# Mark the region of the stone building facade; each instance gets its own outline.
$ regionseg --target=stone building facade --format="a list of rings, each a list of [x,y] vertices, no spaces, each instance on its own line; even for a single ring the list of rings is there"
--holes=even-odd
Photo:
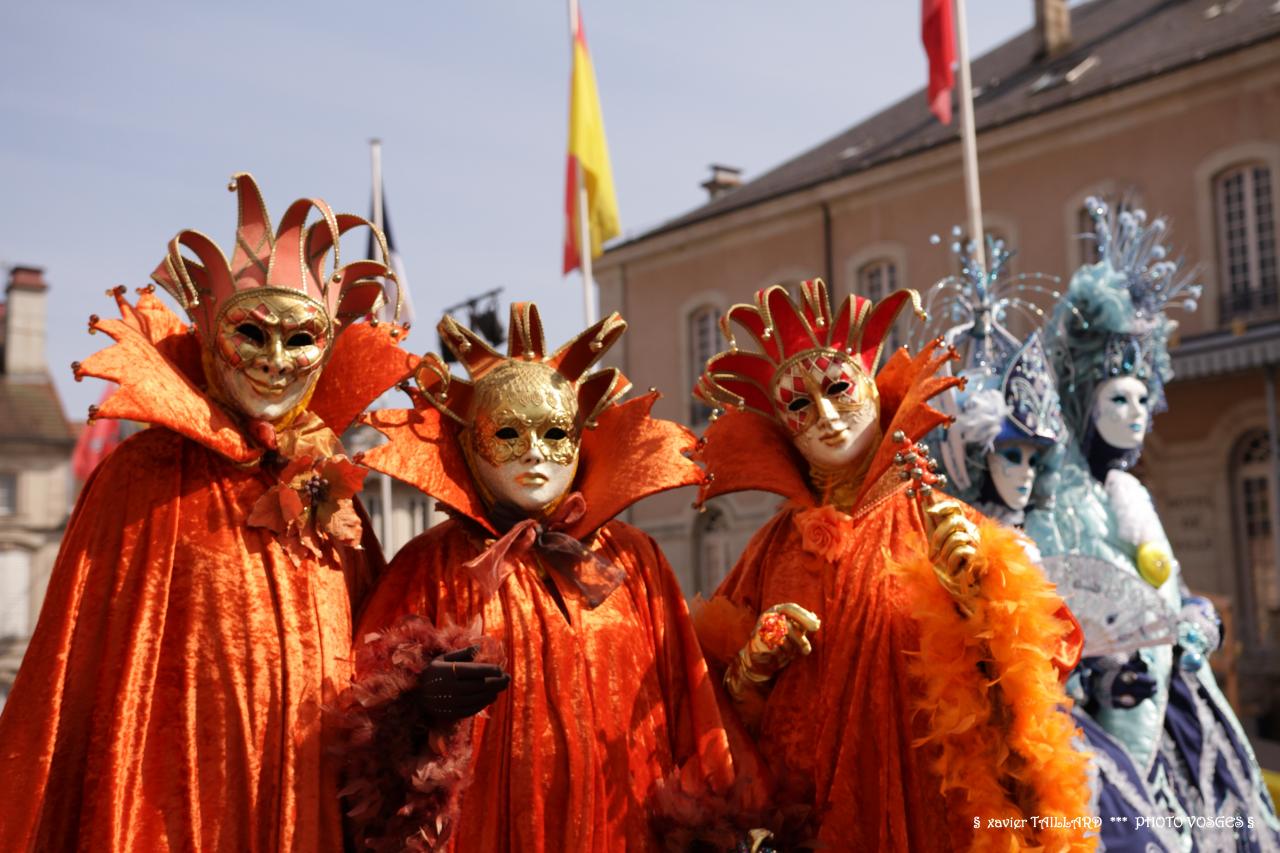
[[[1199,311],[1182,317],[1168,412],[1157,417],[1142,468],[1192,588],[1215,595],[1231,622],[1232,642],[1223,659],[1244,716],[1280,742],[1280,575],[1274,545],[1280,525],[1275,370],[1280,361],[1280,283],[1277,279],[1276,179],[1280,177],[1280,6],[1256,0],[1231,3],[1097,0],[1067,8],[1065,2],[1038,0],[1037,26],[976,60],[973,66],[985,226],[1017,250],[1014,272],[1044,272],[1065,278],[1091,254],[1083,201],[1091,194],[1142,206],[1173,221],[1173,241],[1198,268],[1206,289]],[[721,166],[708,184],[707,204],[609,250],[596,266],[603,310],[619,310],[631,325],[619,359],[635,385],[665,390],[656,412],[702,429],[707,413],[688,396],[701,365],[722,345],[715,323],[721,312],[766,285],[822,275],[839,298],[852,291],[875,298],[901,286],[923,290],[956,269],[950,252],[929,242],[965,220],[960,147],[955,130],[931,119],[922,91],[745,183]],[[702,515],[691,509],[691,489],[645,501],[630,518],[658,538],[690,593],[713,589],[755,530],[776,508],[778,499],[754,493],[717,499]]]
[[[75,494],[70,464],[76,434],[65,417],[45,359],[45,343],[48,287],[39,268],[15,267],[10,272],[0,318],[0,704],[10,687],[35,624]]]

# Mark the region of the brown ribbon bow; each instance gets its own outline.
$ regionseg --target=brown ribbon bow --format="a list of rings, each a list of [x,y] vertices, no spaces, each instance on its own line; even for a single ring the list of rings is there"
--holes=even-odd
[[[505,533],[478,556],[464,564],[480,585],[486,598],[493,595],[514,569],[515,560],[535,547],[546,557],[550,567],[581,592],[591,609],[603,602],[624,579],[624,571],[592,551],[579,540],[564,532],[582,518],[586,509],[585,499],[578,491],[568,495],[553,515],[543,520],[518,516],[497,506],[490,515],[498,529],[507,528]]]

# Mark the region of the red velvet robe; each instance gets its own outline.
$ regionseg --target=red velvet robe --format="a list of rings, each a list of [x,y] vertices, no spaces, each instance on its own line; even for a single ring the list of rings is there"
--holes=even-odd
[[[662,810],[654,789],[679,778],[684,791],[715,798],[730,793],[737,770],[717,700],[679,585],[657,545],[645,534],[611,517],[643,494],[699,481],[699,470],[678,453],[694,443],[683,427],[649,418],[653,395],[607,410],[584,439],[577,487],[586,498],[586,516],[568,531],[626,576],[599,606],[591,608],[577,588],[553,571],[544,577],[536,549],[506,559],[510,572],[490,596],[464,565],[490,546],[495,535],[457,452],[455,433],[434,409],[375,413],[370,419],[391,441],[366,457],[368,464],[436,494],[460,516],[421,535],[398,554],[360,617],[359,637],[386,630],[405,614],[417,614],[438,626],[482,623],[483,634],[502,645],[511,685],[485,713],[461,724],[471,727],[472,775],[448,839],[448,850],[599,851],[664,849],[651,824]],[[548,585],[557,589],[568,613],[561,611]]]
[[[757,614],[780,602],[796,602],[818,615],[823,625],[811,638],[813,653],[787,666],[776,679],[760,722],[759,751],[792,796],[815,804],[821,839],[836,849],[957,851],[968,842],[967,815],[950,813],[931,764],[937,757],[936,747],[913,744],[927,732],[911,711],[914,687],[907,656],[918,650],[918,630],[908,615],[908,597],[887,570],[882,548],[902,554],[921,530],[914,504],[898,496],[885,502],[848,537],[853,550],[834,564],[806,550],[797,517],[806,509],[792,506],[776,515],[754,536],[738,564],[715,593]]]
[[[398,554],[361,616],[359,636],[384,629],[411,612],[438,624],[464,625],[481,616],[484,633],[503,645],[512,682],[489,711],[472,722],[474,780],[463,795],[461,813],[451,837],[450,850],[598,851],[663,849],[649,827],[653,809],[647,805],[653,786],[692,761],[719,790],[727,790],[733,779],[733,768],[708,673],[678,584],[660,550],[647,535],[621,522],[610,522],[598,533],[592,550],[626,572],[625,582],[592,610],[577,589],[554,574],[544,579],[532,553],[520,558],[497,594],[487,598],[462,566],[483,550],[482,538],[464,522],[451,520],[418,537]],[[546,584],[554,582],[569,613],[563,614]]]
[[[1051,849],[1088,848],[1083,829],[1047,832],[987,830],[986,819],[1089,815],[1084,757],[1075,752],[1058,665],[1073,666],[1081,648],[1078,627],[1011,530],[983,523],[981,554],[987,569],[981,596],[990,603],[977,616],[964,620],[934,577],[919,509],[893,463],[897,431],[914,440],[943,419],[924,402],[952,380],[932,377],[940,362],[930,348],[912,361],[899,351],[878,377],[885,437],[848,512],[822,505],[810,491],[801,466],[782,431],[754,412],[730,412],[709,429],[702,450],[716,494],[752,486],[785,494],[793,500],[759,530],[699,621],[711,655],[726,665],[726,654],[742,646],[757,615],[772,605],[794,601],[818,615],[822,627],[811,635],[812,654],[793,660],[774,680],[759,721],[758,747],[779,782],[782,802],[810,805],[821,842],[833,850],[930,851],[1017,849],[1044,843]],[[719,599],[749,619],[711,618]],[[1002,696],[993,700],[985,670],[1001,683]],[[1012,749],[1034,757],[1030,762],[1009,761]],[[1020,794],[1011,799],[1001,782],[1015,782]]]
[[[358,602],[382,564],[376,541],[367,534],[363,552],[333,546],[295,566],[273,532],[245,524],[253,505],[277,481],[256,463],[262,453],[244,438],[234,420],[199,391],[199,343],[155,297],[146,292],[134,308],[120,299],[124,320],[95,324],[119,342],[85,362],[80,372],[121,383],[99,414],[154,424],[113,451],[85,485],[68,526],[36,629],[0,722],[0,850],[340,851],[342,842],[335,761],[328,755],[323,710],[349,678],[352,601]],[[412,367],[384,328],[353,326],[342,333],[309,409],[339,431],[371,400]]]

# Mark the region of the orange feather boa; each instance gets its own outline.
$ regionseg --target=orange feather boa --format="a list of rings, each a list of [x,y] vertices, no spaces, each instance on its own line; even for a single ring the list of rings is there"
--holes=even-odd
[[[978,609],[968,620],[961,616],[949,594],[938,584],[928,558],[922,555],[892,568],[911,598],[920,630],[920,647],[911,669],[921,682],[917,710],[926,716],[929,734],[920,742],[937,742],[941,751],[936,765],[944,790],[979,821],[973,850],[1091,851],[1097,842],[1087,822],[1091,820],[1087,756],[1071,746],[1075,733],[1054,657],[1071,627],[1058,616],[1063,602],[1038,568],[1029,561],[1017,533],[988,519],[980,524],[979,566],[983,566]],[[1011,827],[1012,831],[987,830],[989,820]]]

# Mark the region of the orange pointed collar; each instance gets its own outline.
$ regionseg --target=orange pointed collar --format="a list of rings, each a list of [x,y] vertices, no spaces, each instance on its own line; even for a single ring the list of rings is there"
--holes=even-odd
[[[241,420],[216,402],[205,392],[200,342],[190,329],[154,295],[154,288],[141,288],[135,305],[127,302],[124,286],[113,290],[122,319],[116,320],[90,316],[89,331],[106,333],[115,343],[73,366],[77,380],[90,375],[119,385],[101,405],[90,410],[90,420],[101,418],[125,419],[160,426],[184,436],[237,463],[254,463],[264,452],[249,439]],[[338,435],[347,429],[359,414],[390,386],[410,375],[417,359],[396,345],[401,330],[389,324],[350,324],[338,337],[308,408]]]
[[[597,427],[585,431],[581,445],[578,474],[573,489],[585,497],[585,513],[564,532],[583,540],[631,505],[654,493],[703,482],[701,469],[685,455],[694,448],[694,435],[677,423],[652,417],[651,410],[659,395],[655,391],[625,403],[610,406],[597,419]],[[372,411],[362,420],[387,436],[388,442],[364,453],[362,461],[366,466],[401,480],[430,495],[497,536],[496,528],[475,485],[459,444],[460,428],[413,390],[414,409]]]

